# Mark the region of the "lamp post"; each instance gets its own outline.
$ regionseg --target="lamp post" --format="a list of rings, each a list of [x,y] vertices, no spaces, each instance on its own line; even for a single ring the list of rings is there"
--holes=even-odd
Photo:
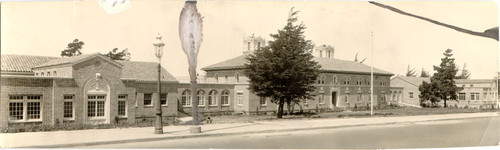
[[[153,44],[155,47],[155,54],[158,59],[158,66],[157,70],[158,72],[158,76],[157,91],[158,95],[154,105],[155,107],[156,112],[155,129],[155,134],[163,134],[162,118],[161,101],[161,60],[163,53],[163,48],[165,44],[161,41],[161,37],[162,38],[158,32],[158,34],[156,38],[157,39]]]

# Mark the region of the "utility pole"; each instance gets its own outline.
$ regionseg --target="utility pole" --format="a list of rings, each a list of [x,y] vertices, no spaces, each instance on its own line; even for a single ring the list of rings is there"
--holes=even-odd
[[[373,83],[374,85],[373,80],[373,67],[374,63],[373,58],[374,60],[373,54],[374,56],[373,49],[373,30],[371,33],[371,47],[372,45],[371,52],[372,57],[371,62],[371,74],[370,93],[371,94],[370,98],[371,102],[370,109],[370,115],[373,115]]]

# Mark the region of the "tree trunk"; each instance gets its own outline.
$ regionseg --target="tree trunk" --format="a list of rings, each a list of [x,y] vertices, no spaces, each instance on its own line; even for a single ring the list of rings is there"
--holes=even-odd
[[[282,118],[283,114],[283,110],[284,100],[283,98],[280,98],[279,103],[278,109],[277,118]]]
[[[292,113],[291,108],[291,102],[287,102],[287,115],[290,115]]]
[[[444,101],[444,108],[447,108],[447,98],[445,96]]]

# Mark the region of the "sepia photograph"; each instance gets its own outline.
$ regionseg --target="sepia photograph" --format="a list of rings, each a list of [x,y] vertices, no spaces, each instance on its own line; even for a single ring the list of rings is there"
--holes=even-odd
[[[0,50],[1,58],[0,129],[0,148],[15,149],[287,149],[500,149],[500,144],[500,75],[499,14],[497,1],[349,1],[327,0],[82,0],[0,0]]]

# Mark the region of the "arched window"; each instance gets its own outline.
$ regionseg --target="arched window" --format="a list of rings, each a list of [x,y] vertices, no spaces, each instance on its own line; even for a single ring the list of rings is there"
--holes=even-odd
[[[54,76],[57,76],[57,72],[55,70],[53,73]]]
[[[215,90],[213,90],[209,92],[208,103],[208,105],[212,106],[216,106],[217,104],[217,91]]]
[[[229,105],[229,91],[226,90],[222,92],[221,95],[221,104],[224,105]]]
[[[47,76],[51,76],[49,71],[48,73],[47,71]]]
[[[41,76],[44,76],[44,72],[41,72]]]
[[[197,93],[198,106],[204,106],[205,104],[205,92],[203,90],[199,90]]]
[[[191,92],[190,90],[186,90],[182,92],[181,100],[182,106],[191,106]]]

